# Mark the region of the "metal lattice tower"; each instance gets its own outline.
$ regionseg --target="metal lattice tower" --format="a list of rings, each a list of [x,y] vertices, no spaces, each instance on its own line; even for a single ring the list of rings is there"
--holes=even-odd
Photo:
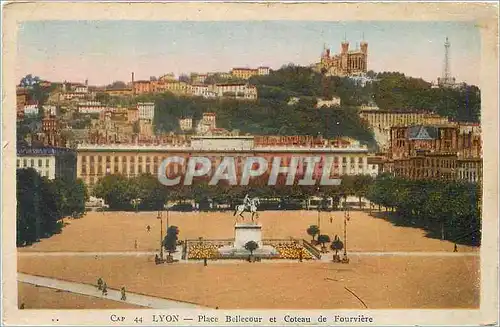
[[[447,36],[444,44],[445,50],[444,66],[442,78],[445,84],[448,84],[451,80],[451,76],[449,64],[449,49],[451,44],[450,43],[448,39],[448,37]]]

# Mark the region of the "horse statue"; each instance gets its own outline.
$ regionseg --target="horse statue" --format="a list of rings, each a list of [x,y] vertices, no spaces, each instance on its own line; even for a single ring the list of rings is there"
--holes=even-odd
[[[233,216],[236,216],[237,214],[244,220],[243,212],[249,212],[252,214],[251,217],[252,222],[254,222],[254,217],[256,214],[258,218],[258,214],[257,209],[260,204],[260,202],[259,198],[255,197],[254,198],[248,199],[248,203],[245,203],[240,205],[236,205],[235,210]]]

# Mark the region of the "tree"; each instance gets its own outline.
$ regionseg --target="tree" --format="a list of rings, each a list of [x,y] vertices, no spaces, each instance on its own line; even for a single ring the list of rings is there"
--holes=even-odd
[[[244,246],[247,251],[250,251],[250,256],[253,257],[253,252],[259,247],[257,243],[254,241],[248,241]]]
[[[331,244],[331,249],[336,252],[335,253],[333,257],[334,262],[335,261],[339,261],[338,251],[341,251],[344,247],[344,245],[337,235],[335,235],[334,239]]]
[[[373,181],[373,178],[369,175],[355,175],[352,184],[352,190],[355,195],[358,196],[359,200],[359,204],[360,210],[362,207],[362,197],[365,197],[367,194],[370,186]]]
[[[170,261],[171,261],[172,256],[170,255],[176,251],[179,230],[177,226],[171,226],[167,228],[167,232],[162,245],[163,245],[166,250],[167,250]]]
[[[326,252],[326,248],[325,244],[331,241],[329,236],[327,235],[322,234],[318,236],[318,243],[321,244],[321,245],[323,252]]]
[[[306,231],[308,235],[310,235],[312,238],[312,242],[314,242],[315,238],[315,236],[319,234],[319,227],[316,225],[311,225]]]
[[[134,184],[137,190],[137,197],[141,199],[140,208],[142,210],[162,210],[165,203],[166,203],[168,194],[167,187],[160,183],[158,179],[154,176],[150,174],[141,174],[141,175],[133,179],[132,183]]]
[[[30,245],[44,237],[49,237],[55,233],[60,232],[62,225],[59,220],[63,217],[70,215],[74,207],[83,212],[86,193],[85,187],[81,181],[67,181],[59,179],[51,180],[42,177],[32,168],[26,169],[18,169],[16,173],[17,187],[16,191],[17,199],[16,225],[17,229],[16,240],[17,246],[21,246]]]
[[[103,198],[109,206],[111,210],[128,210],[132,209],[131,200],[138,198],[138,193],[137,186],[134,180],[129,179],[121,175],[108,175],[98,180],[93,191],[95,196],[99,198]]]
[[[16,174],[17,186],[17,216],[16,222],[17,238],[16,240],[17,246],[29,245],[37,241],[39,234],[39,229],[37,225],[39,226],[40,211],[41,201],[38,186],[41,182],[41,179],[36,170],[30,168],[28,169],[18,169]]]

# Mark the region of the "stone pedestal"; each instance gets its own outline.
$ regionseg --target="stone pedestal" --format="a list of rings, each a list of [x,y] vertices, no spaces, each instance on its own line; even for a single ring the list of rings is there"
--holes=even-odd
[[[219,252],[222,257],[229,258],[245,258],[251,253],[245,249],[245,244],[250,241],[254,241],[259,245],[258,249],[254,251],[254,256],[258,257],[269,258],[277,256],[278,253],[274,247],[267,245],[263,245],[262,240],[262,225],[254,223],[235,223],[235,240],[233,245],[223,247],[219,248]]]
[[[248,224],[242,223],[237,223],[235,226],[235,237],[234,248],[244,248],[246,243],[250,241],[254,241],[258,244],[259,248],[262,248],[262,225],[249,223]]]

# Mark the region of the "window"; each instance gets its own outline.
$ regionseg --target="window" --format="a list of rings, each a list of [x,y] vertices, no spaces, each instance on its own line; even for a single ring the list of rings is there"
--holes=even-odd
[[[46,159],[46,168],[50,167],[49,166],[49,159]],[[85,158],[85,157],[84,156],[84,158]]]
[[[34,163],[34,159],[31,159],[30,162],[30,167],[34,167],[35,166]]]
[[[38,159],[38,167],[42,167],[43,166],[42,161],[42,159]]]
[[[20,167],[20,159],[17,159],[17,167]]]
[[[27,160],[25,159],[23,159],[23,167],[26,167],[27,165]]]

